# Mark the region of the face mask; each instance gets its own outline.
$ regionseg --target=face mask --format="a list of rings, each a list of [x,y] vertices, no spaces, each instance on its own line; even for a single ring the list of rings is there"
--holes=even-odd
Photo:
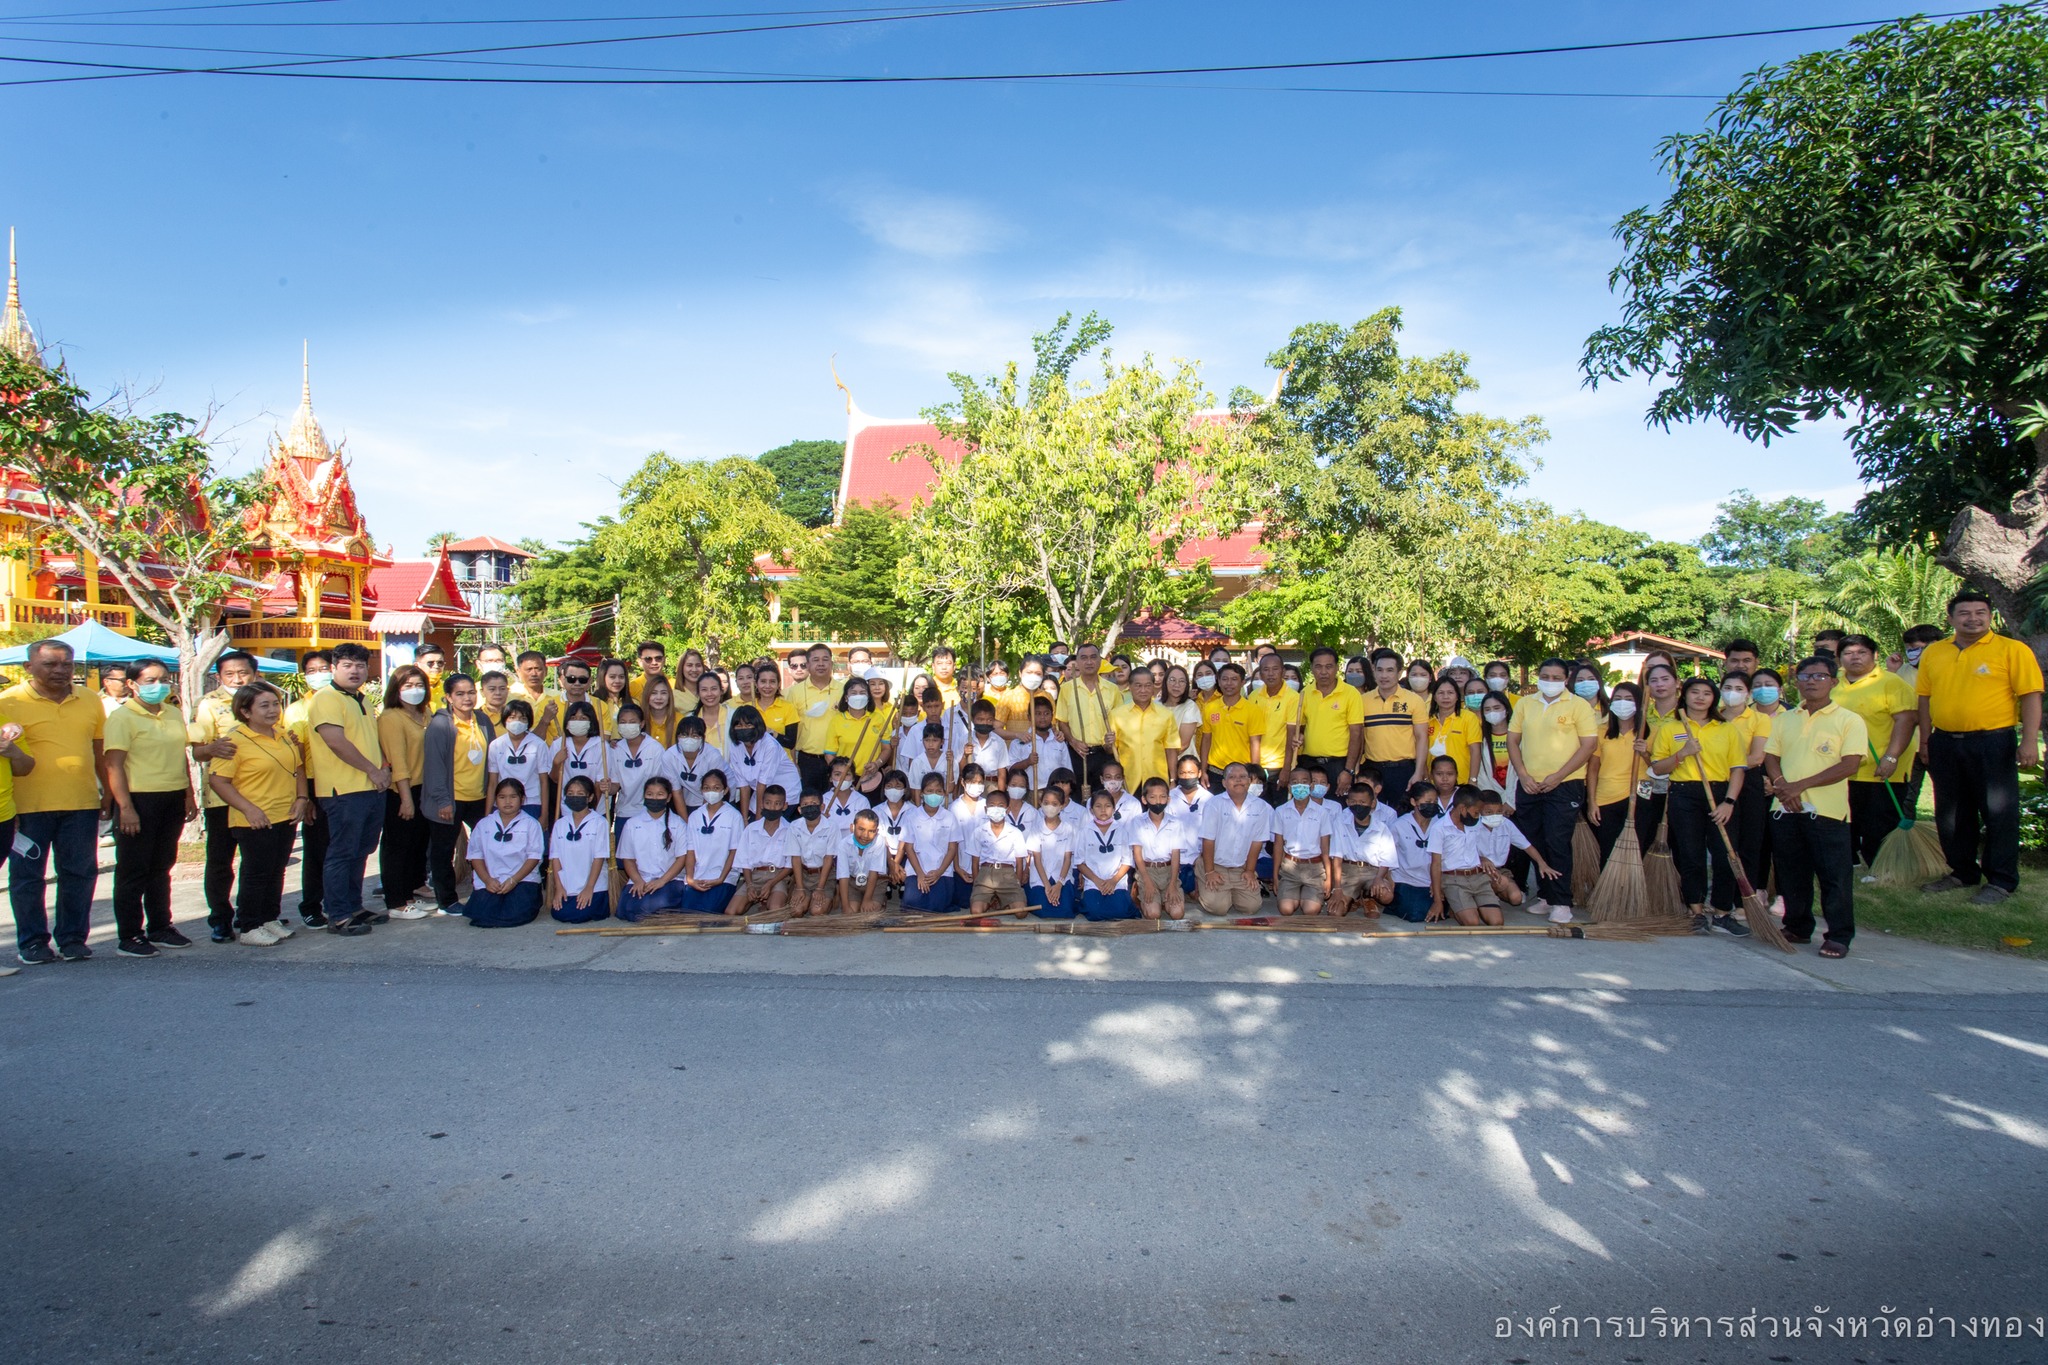
[[[1490,829],[1499,827],[1504,819],[1503,815],[1497,813],[1493,814],[1486,814],[1479,817],[1481,824]]]
[[[1431,681],[1427,675],[1411,675],[1408,680],[1408,685],[1411,690],[1419,693],[1428,691]]]
[[[1009,685],[1007,675],[998,674],[990,676],[987,684],[992,688],[999,691],[1007,689]]]
[[[724,802],[727,794],[724,790],[705,788],[702,792],[702,796],[706,805],[715,806]]]
[[[1355,824],[1361,827],[1369,823],[1372,815],[1373,806],[1368,804],[1358,804],[1348,807]]]
[[[1485,685],[1490,691],[1498,693],[1506,690],[1508,683],[1508,679],[1503,677],[1490,677],[1485,679]]]
[[[1299,681],[1291,678],[1287,680],[1285,685],[1288,690],[1299,693],[1301,686]]]
[[[306,682],[309,689],[317,691],[329,687],[332,682],[332,673],[320,672],[306,675]]]
[[[1217,655],[1211,657],[1210,661],[1213,666],[1219,668],[1229,661],[1228,655]]]
[[[1012,784],[1007,789],[1007,793],[1012,801],[1022,801],[1028,794],[1028,787],[1022,784]]]
[[[1311,785],[1311,795],[1316,798],[1320,799],[1326,796],[1329,790],[1328,784],[1326,783],[1315,783]]]
[[[1212,676],[1206,676],[1195,679],[1195,686],[1199,691],[1206,692],[1214,690],[1216,686],[1216,679]]]
[[[1041,811],[1044,818],[1051,820],[1057,820],[1063,807],[1057,803],[1048,803],[1041,807]]]
[[[1104,778],[1102,784],[1106,791],[1113,793],[1121,793],[1125,787],[1122,779]]]
[[[1634,701],[1623,698],[1612,699],[1609,709],[1612,715],[1625,720],[1634,717],[1637,711],[1637,706]]]
[[[885,798],[892,802],[900,802],[906,797],[906,789],[899,786],[892,786],[885,788]]]
[[[814,821],[820,818],[822,811],[822,806],[814,803],[804,803],[799,806],[799,815],[807,821]]]
[[[563,803],[567,809],[574,813],[579,813],[587,809],[591,799],[579,792],[571,792],[563,795]]]
[[[1908,646],[1903,653],[1907,663],[1916,664],[1921,656],[1924,646]]]
[[[1355,688],[1361,688],[1365,685],[1366,677],[1363,671],[1347,671],[1344,675],[1344,680]]]
[[[734,729],[731,733],[737,742],[750,744],[759,740],[763,732],[753,727],[743,726]]]
[[[986,737],[993,732],[994,726],[992,722],[976,722],[973,727],[976,734],[981,737]]]
[[[1041,686],[1043,679],[1042,673],[1024,673],[1022,681],[1025,688],[1034,690]]]
[[[1541,680],[1537,683],[1539,694],[1546,700],[1553,700],[1560,696],[1565,689],[1565,683],[1561,680]]]
[[[1069,655],[1063,652],[1056,652],[1051,653],[1050,657],[1055,665],[1063,666],[1067,662]]]
[[[1473,694],[1463,698],[1463,704],[1468,710],[1479,711],[1485,699],[1482,694]]]
[[[428,694],[428,688],[415,685],[400,689],[400,700],[407,705],[414,706],[421,705],[426,701]]]
[[[704,746],[704,742],[701,738],[693,737],[685,737],[678,740],[677,747],[684,755],[696,755]]]
[[[972,799],[980,799],[986,790],[985,784],[980,782],[969,782],[963,785],[963,794]]]
[[[643,798],[643,804],[650,815],[660,815],[670,810],[670,803],[667,799],[651,797]]]
[[[1298,801],[1305,801],[1311,796],[1310,784],[1298,783],[1290,785],[1289,792],[1291,799]]]
[[[516,738],[525,735],[530,728],[529,724],[522,719],[514,718],[506,721],[505,728],[507,733]]]
[[[566,727],[569,734],[573,737],[581,738],[587,736],[591,729],[591,723],[586,719],[578,718],[568,722]]]
[[[1416,813],[1426,818],[1433,819],[1441,815],[1441,806],[1435,802],[1429,802],[1416,806]]]
[[[833,784],[835,789],[843,792],[851,788],[853,784],[851,776],[842,776],[835,779]]]
[[[763,821],[771,827],[783,819],[787,813],[785,808],[764,808],[762,814]]]
[[[998,825],[1008,822],[1008,812],[1007,807],[1001,807],[992,805],[987,809],[986,813],[992,825]]]
[[[1177,779],[1179,788],[1186,792],[1192,792],[1200,788],[1202,780],[1198,777],[1184,777]]]
[[[1779,688],[1770,686],[1762,686],[1754,689],[1752,696],[1757,704],[1767,706],[1776,704],[1780,700],[1781,692]]]
[[[1724,706],[1739,707],[1747,704],[1749,700],[1749,694],[1737,689],[1725,689],[1720,693]]]
[[[636,722],[620,722],[617,728],[622,739],[631,740],[639,737],[642,733],[642,726]]]
[[[856,837],[853,841],[856,848],[859,852],[864,852],[873,846],[873,840],[863,841]]]
[[[1506,713],[1498,710],[1489,710],[1483,713],[1485,721],[1491,725],[1499,725],[1505,723],[1507,719]]]
[[[845,699],[848,710],[856,712],[866,710],[869,703],[869,697],[865,694],[852,694]]]
[[[1163,814],[1166,809],[1165,803],[1151,802],[1145,802],[1143,808],[1148,814],[1156,816]]]
[[[163,682],[141,683],[136,690],[138,697],[145,703],[154,705],[160,704],[170,695],[171,689],[170,684]]]
[[[1572,689],[1573,693],[1583,699],[1592,700],[1598,696],[1600,686],[1597,682],[1589,680],[1582,680],[1573,684]]]
[[[945,799],[942,793],[935,792],[923,793],[921,798],[922,802],[927,808],[936,809],[942,805]]]

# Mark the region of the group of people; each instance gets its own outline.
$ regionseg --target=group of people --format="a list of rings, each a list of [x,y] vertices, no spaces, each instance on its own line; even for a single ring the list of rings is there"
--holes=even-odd
[[[1977,884],[1984,904],[2018,885],[2018,767],[2038,763],[2041,672],[2025,645],[1993,633],[1989,601],[1966,591],[1951,602],[1949,626],[1907,631],[1903,658],[1885,661],[1869,636],[1824,631],[1787,679],[1748,640],[1729,641],[1719,677],[1684,676],[1671,656],[1650,654],[1638,680],[1613,681],[1591,660],[1545,659],[1534,669],[1313,648],[1301,667],[1262,646],[1245,666],[1220,649],[1190,665],[1110,656],[1089,642],[974,670],[944,647],[897,692],[858,648],[841,676],[826,644],[720,671],[688,649],[672,677],[660,642],[596,664],[486,646],[466,673],[430,644],[369,693],[370,655],[354,643],[305,653],[297,701],[261,679],[253,656],[231,651],[189,722],[161,663],[103,675],[104,702],[75,686],[72,652],[58,640],[30,647],[27,680],[0,694],[0,781],[19,954],[24,964],[86,958],[100,816],[112,821],[117,951],[142,958],[190,943],[172,920],[170,874],[183,828],[197,816],[205,829],[204,891],[212,940],[269,947],[295,932],[282,907],[288,861],[301,851],[300,924],[355,937],[388,920],[464,914],[477,927],[689,915],[860,913],[884,906],[1093,919],[1258,913],[1269,895],[1277,912],[1500,924],[1507,906],[1570,923],[1575,839],[1583,822],[1606,863],[1632,813],[1641,849],[1665,834],[1697,929],[1745,935],[1736,886],[1777,884],[1789,938],[1811,942],[1817,890],[1827,956],[1843,956],[1854,934],[1854,863],[1869,864],[1931,774],[1950,875],[1927,890]],[[364,904],[365,869],[376,855],[382,908]],[[53,936],[44,898],[52,854],[58,882]]]

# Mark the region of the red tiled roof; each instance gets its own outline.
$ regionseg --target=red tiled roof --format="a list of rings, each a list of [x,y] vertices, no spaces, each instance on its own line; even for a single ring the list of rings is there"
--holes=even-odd
[[[365,610],[373,605],[392,612],[423,612],[444,624],[486,624],[472,617],[445,554],[437,554],[435,558],[424,560],[401,560],[371,570],[365,595]],[[437,582],[441,582],[447,602],[431,600],[431,591]]]
[[[1127,621],[1119,639],[1162,644],[1228,644],[1230,638],[1225,632],[1189,621],[1175,613],[1167,612],[1155,616],[1148,610]]]
[[[491,536],[479,536],[445,546],[449,552],[462,553],[494,552],[513,555],[522,558],[534,558],[534,554],[516,545]]]

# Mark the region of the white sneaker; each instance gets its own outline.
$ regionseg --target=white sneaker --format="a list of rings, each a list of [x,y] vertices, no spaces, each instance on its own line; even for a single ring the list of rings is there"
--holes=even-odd
[[[1526,902],[1523,908],[1530,914],[1540,916],[1548,916],[1551,912],[1551,907],[1541,898]]]
[[[280,919],[267,922],[263,927],[267,929],[280,941],[293,936],[296,931]]]
[[[259,946],[274,946],[282,941],[270,925],[266,923],[238,932],[238,942]]]
[[[393,920],[420,920],[430,917],[434,912],[416,903],[411,903],[388,912]]]
[[[1569,907],[1558,906],[1552,909],[1548,917],[1551,923],[1558,924],[1568,924],[1574,921],[1574,911]]]

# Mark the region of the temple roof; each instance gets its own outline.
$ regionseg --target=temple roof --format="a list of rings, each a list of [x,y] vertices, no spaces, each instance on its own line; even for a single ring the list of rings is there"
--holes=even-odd
[[[9,241],[8,281],[4,313],[0,313],[0,348],[31,364],[42,365],[41,353],[32,330],[21,310],[15,250],[14,230],[10,228]]]
[[[263,475],[267,490],[264,500],[249,510],[247,522],[256,552],[281,555],[322,553],[360,559],[380,559],[355,500],[342,448],[330,445],[312,409],[309,355],[302,357],[302,399],[285,433],[272,437]]]

